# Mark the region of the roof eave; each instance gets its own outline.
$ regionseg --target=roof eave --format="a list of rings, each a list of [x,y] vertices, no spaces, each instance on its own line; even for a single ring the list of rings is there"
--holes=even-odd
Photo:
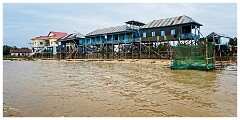
[[[91,37],[98,36],[102,35],[102,36],[106,35],[110,35],[120,33],[131,33],[133,31],[122,31],[118,32],[116,32],[110,33],[102,34],[88,35],[84,36],[87,37]]]
[[[178,24],[172,25],[162,26],[156,27],[142,28],[139,29],[146,29],[157,28],[161,28],[175,26],[181,26],[182,25],[183,26],[188,24],[192,24],[195,23],[193,24],[200,26],[204,26],[202,24],[194,22],[192,22],[188,23]]]

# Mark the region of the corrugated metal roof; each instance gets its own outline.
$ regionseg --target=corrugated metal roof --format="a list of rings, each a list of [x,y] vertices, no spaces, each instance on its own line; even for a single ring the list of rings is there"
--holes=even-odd
[[[161,27],[175,25],[182,24],[191,23],[195,23],[201,26],[203,25],[197,22],[191,18],[185,15],[181,15],[183,16],[180,16],[169,18],[157,20],[153,20],[153,21],[143,26],[142,28],[148,28]]]
[[[146,24],[138,21],[132,20],[125,22],[127,24],[139,26],[142,26]]]
[[[61,38],[68,35],[68,33],[62,32],[58,32],[50,31],[50,32],[48,35],[49,37],[50,33],[52,33],[55,35],[53,37],[57,38]]]
[[[41,36],[33,38],[32,39],[32,40],[39,39],[45,39],[56,38],[57,39],[62,38],[68,35],[68,33],[62,32],[56,32],[50,31],[48,35],[46,36]],[[50,36],[51,32],[53,34],[54,35]]]
[[[127,29],[127,25],[122,25],[124,26],[119,26],[107,28],[99,29],[96,30],[85,35],[88,36],[95,35],[106,34],[111,33],[122,32],[127,30],[126,27]]]
[[[206,37],[219,37],[230,38],[232,38],[224,34],[212,32],[213,33],[211,33]]]
[[[60,41],[62,41],[75,40],[77,38],[84,38],[86,37],[82,34],[78,32],[77,33],[73,33],[66,36],[60,39]]]
[[[85,36],[81,33],[77,32],[72,34],[76,35],[77,38],[85,38]]]

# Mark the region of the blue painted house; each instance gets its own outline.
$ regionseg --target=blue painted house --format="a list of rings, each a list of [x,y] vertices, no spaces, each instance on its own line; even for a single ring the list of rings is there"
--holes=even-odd
[[[140,31],[141,33],[141,38],[142,42],[147,41],[155,41],[174,40],[180,40],[178,39],[185,40],[196,40],[200,38],[200,26],[204,26],[191,18],[187,16],[183,15],[184,16],[180,16],[168,18],[164,19],[154,20],[141,27]]]
[[[200,37],[200,26],[204,26],[191,18],[185,15],[181,16],[173,17],[164,19],[154,20],[146,24],[139,22],[134,20],[125,22],[127,24],[125,25],[100,29],[95,30],[85,35],[85,40],[81,40],[80,43],[82,45],[90,45],[111,44],[119,44],[135,42],[155,42],[168,40],[172,41],[181,39],[182,40],[198,40]]]
[[[70,34],[62,38],[57,42],[59,42],[58,51],[59,52],[65,52],[78,51],[80,45],[80,41],[84,41],[85,39],[84,35],[80,33],[73,33],[71,34]]]
[[[80,44],[85,45],[92,45],[109,44],[115,44],[128,43],[135,42],[140,40],[140,30],[139,32],[140,26],[144,25],[146,24],[137,21],[131,20],[133,21],[124,22],[127,24],[125,25],[119,26],[107,28],[99,29],[91,32],[87,34],[86,33],[85,40],[81,41],[80,40]]]

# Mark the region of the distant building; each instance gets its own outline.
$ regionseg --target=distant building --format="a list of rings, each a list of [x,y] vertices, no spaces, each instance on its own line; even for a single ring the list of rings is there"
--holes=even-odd
[[[142,38],[142,41],[155,41],[174,40],[179,40],[177,39],[186,40],[196,40],[200,38],[200,33],[199,35],[200,29],[201,28],[199,27],[204,26],[191,18],[185,15],[181,15],[183,16],[180,16],[168,18],[156,20],[154,20],[141,27],[140,31],[141,33],[140,37]]]
[[[78,51],[80,52],[81,50],[80,46],[79,41],[83,41],[85,40],[85,36],[83,34],[79,33],[72,33],[58,40],[59,45],[57,51],[59,53],[68,53],[66,54],[58,57],[63,58],[69,58],[73,55],[72,54],[79,52]]]
[[[214,43],[215,47],[215,52],[216,60],[220,60],[222,59],[221,56],[228,56],[231,50],[228,48],[230,48],[228,44],[228,43],[230,40],[232,38],[224,34],[212,32],[213,33],[211,33],[208,35],[206,37],[208,41],[209,42],[210,42]]]
[[[108,28],[98,29],[89,33],[84,37],[86,37],[85,41],[80,41],[80,44],[84,44],[87,45],[92,44],[96,45],[101,44],[113,44],[124,43],[139,42],[141,39],[141,42],[157,42],[161,41],[163,42],[167,40],[173,41],[175,40],[176,41],[180,39],[183,40],[196,40],[200,38],[200,26],[204,26],[191,18],[185,15],[174,17],[164,19],[156,20],[154,20],[146,24],[136,21],[133,20],[125,22],[127,24],[125,25],[113,27]]]
[[[31,38],[33,47],[38,47],[53,46],[58,46],[55,42],[59,39],[68,35],[67,33],[61,32],[52,32],[52,31],[46,36],[42,36],[36,37],[32,39]]]
[[[28,56],[32,51],[28,49],[11,49],[10,52],[11,56]]]
[[[227,42],[225,43],[230,42],[228,41],[232,38],[228,36],[223,34],[213,32],[208,35],[207,36],[208,42],[213,42],[218,45],[226,45],[224,44],[223,43],[223,42]]]
[[[57,49],[58,45],[58,40],[59,40],[64,37],[68,35],[67,33],[63,32],[56,32],[50,31],[48,35],[46,36],[39,36],[31,39],[32,41],[32,46],[33,52],[45,52],[43,51],[49,52],[55,54],[56,54]]]

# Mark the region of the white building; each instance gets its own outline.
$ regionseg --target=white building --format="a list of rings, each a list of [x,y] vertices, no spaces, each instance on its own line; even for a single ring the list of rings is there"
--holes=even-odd
[[[11,56],[25,56],[29,55],[32,51],[28,49],[11,49],[10,52]]]

